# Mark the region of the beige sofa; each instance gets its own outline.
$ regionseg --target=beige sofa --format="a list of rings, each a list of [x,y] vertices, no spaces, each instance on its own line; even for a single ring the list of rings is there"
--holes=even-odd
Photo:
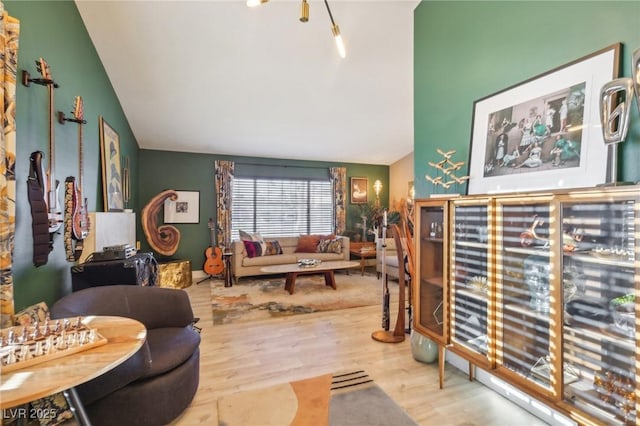
[[[261,256],[249,258],[242,241],[233,241],[231,249],[232,255],[232,272],[235,284],[242,277],[262,275],[268,275],[260,270],[265,266],[296,263],[300,258],[310,258],[319,259],[323,261],[338,260],[349,260],[350,256],[350,241],[348,237],[340,236],[342,243],[342,253],[299,253],[295,252],[298,242],[298,237],[264,237],[265,241],[269,241],[278,240],[284,254],[276,255]]]

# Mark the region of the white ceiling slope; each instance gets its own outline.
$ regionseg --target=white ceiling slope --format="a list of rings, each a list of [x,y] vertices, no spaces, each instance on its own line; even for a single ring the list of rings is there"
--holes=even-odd
[[[339,57],[332,37],[329,18],[322,0],[310,0],[310,20],[305,25],[299,21],[300,2],[291,0],[273,0],[257,8],[247,8],[244,0],[216,1],[110,1],[76,0],[78,9],[109,77],[140,147],[147,149],[249,156],[363,163],[389,165],[413,151],[413,12],[418,0],[330,0],[329,4],[347,46],[346,60]]]

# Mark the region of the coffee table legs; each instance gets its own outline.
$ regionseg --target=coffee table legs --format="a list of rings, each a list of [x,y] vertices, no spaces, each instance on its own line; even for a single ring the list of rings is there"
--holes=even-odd
[[[295,289],[295,282],[298,275],[306,275],[320,272],[291,272],[287,273],[285,281],[285,290],[292,294],[294,293]],[[335,290],[336,286],[334,270],[323,271],[325,279],[325,285],[330,287]]]
[[[285,281],[285,290],[286,290],[291,294],[295,293],[294,292],[295,286],[295,282],[297,275],[297,273],[287,273]]]

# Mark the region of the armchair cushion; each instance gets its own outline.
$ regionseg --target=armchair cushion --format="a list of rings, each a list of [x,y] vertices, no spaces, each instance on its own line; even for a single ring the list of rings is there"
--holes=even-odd
[[[200,341],[200,335],[190,328],[179,327],[175,328],[168,328],[149,330],[147,336],[147,341],[150,351],[153,355],[153,361],[146,373],[141,376],[141,378],[153,377],[164,373],[174,368],[189,359],[198,348]]]

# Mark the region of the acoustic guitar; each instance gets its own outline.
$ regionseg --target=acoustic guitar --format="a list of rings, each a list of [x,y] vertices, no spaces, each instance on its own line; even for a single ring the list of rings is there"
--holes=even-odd
[[[205,250],[205,261],[203,265],[203,271],[210,276],[215,275],[221,274],[224,270],[224,265],[222,257],[222,251],[220,247],[215,243],[215,227],[212,219],[210,217],[208,224],[211,234],[211,246]]]

